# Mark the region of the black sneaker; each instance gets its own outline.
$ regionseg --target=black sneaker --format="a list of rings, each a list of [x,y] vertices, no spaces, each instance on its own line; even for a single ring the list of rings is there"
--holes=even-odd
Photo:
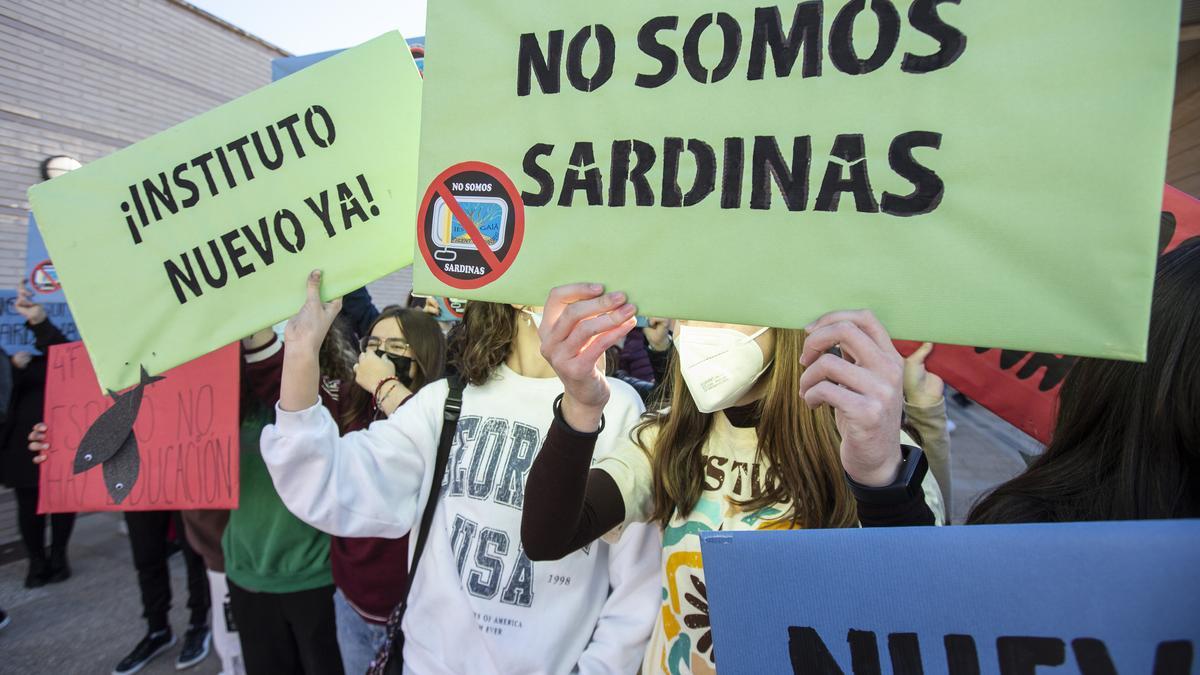
[[[43,577],[43,581],[48,584],[63,582],[71,577],[71,571],[69,566],[65,561],[58,564],[51,562],[48,566]]]
[[[30,560],[29,565],[24,583],[25,588],[37,588],[46,584],[47,565],[44,559],[42,560]]]
[[[154,658],[173,646],[176,642],[176,635],[168,628],[152,633],[148,633],[128,655],[120,661],[112,675],[128,675],[139,671]]]
[[[11,621],[10,617],[7,614],[3,609],[0,609],[0,629],[5,628]]]
[[[183,670],[195,666],[205,659],[209,653],[211,638],[211,632],[207,624],[191,625],[185,634],[182,649],[176,661],[176,670]]]

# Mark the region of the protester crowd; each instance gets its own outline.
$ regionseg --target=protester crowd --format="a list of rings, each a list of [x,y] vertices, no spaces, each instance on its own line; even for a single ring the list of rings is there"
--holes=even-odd
[[[801,330],[657,319],[640,322],[623,292],[585,283],[556,287],[541,308],[470,301],[461,320],[450,320],[430,298],[376,310],[364,289],[327,304],[319,300],[320,272],[307,279],[307,301],[280,335],[269,327],[242,340],[240,507],[234,511],[124,512],[148,632],[113,672],[134,673],[178,641],[166,618],[171,598],[167,560],[178,549],[186,561],[189,619],[177,668],[198,664],[214,645],[225,673],[446,672],[712,673],[727,645],[712,639],[699,537],[700,531],[943,525],[947,520],[950,446],[942,381],[923,368],[928,347],[903,360],[882,324],[868,311],[833,311]],[[1191,241],[1159,260],[1146,363],[1080,359],[1063,383],[1055,437],[1027,471],[982,496],[967,523],[1013,523],[1200,517],[1200,241]],[[37,516],[37,465],[51,452],[42,420],[46,358],[18,352],[0,361],[3,479],[17,494],[19,527],[29,558],[26,587],[57,583],[71,575],[67,553],[74,515]],[[38,351],[65,340],[25,290],[15,305],[36,337]]]

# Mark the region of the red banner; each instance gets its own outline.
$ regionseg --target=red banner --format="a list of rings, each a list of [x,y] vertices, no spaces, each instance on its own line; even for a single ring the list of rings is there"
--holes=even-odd
[[[926,362],[928,370],[941,376],[948,384],[1043,443],[1049,442],[1056,412],[1057,395],[1061,381],[1077,358],[1072,356],[946,345],[937,345]],[[1166,186],[1161,224],[1160,254],[1174,249],[1187,240],[1200,237],[1200,201],[1170,186]],[[897,341],[897,346],[903,354],[909,355],[919,343]]]
[[[47,425],[50,450],[40,472],[39,513],[69,512],[195,509],[232,509],[238,506],[240,351],[235,344],[168,371],[159,378],[144,377],[142,384],[120,394],[103,395],[83,343],[73,342],[49,349],[44,420]]]

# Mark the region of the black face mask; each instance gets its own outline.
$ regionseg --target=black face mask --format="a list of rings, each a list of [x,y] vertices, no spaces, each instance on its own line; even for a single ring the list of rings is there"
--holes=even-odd
[[[385,352],[377,351],[378,355],[391,361],[395,365],[396,376],[405,387],[411,389],[413,381],[411,374],[411,366],[414,360],[410,357],[393,355]]]

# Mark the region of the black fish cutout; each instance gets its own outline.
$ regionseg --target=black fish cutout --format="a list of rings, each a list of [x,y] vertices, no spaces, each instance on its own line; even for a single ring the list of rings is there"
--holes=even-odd
[[[109,460],[121,449],[132,432],[133,425],[137,418],[146,385],[163,380],[160,376],[150,377],[143,366],[141,370],[141,382],[131,390],[119,395],[110,391],[109,395],[114,399],[114,405],[99,416],[83,436],[75,458],[73,472],[79,474]]]
[[[109,460],[104,462],[102,468],[103,476],[108,493],[116,504],[120,504],[130,493],[138,477],[140,469],[140,455],[135,433],[130,433],[125,441]]]

